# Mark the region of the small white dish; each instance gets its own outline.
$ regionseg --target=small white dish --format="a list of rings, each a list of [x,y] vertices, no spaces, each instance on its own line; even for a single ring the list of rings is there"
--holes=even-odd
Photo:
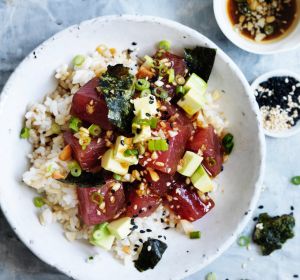
[[[227,9],[228,0],[214,0],[213,7],[214,5],[214,12],[216,20],[220,28],[226,37],[233,43],[240,48],[252,53],[261,54],[273,54],[292,50],[298,48],[300,45],[300,21],[297,22],[296,25],[292,31],[284,37],[274,41],[259,43],[249,39],[234,30],[234,27],[231,22],[228,14]],[[296,0],[297,2],[298,14],[300,11],[300,0]]]
[[[287,76],[292,77],[299,81],[300,81],[300,74],[287,70],[283,69],[277,69],[279,70],[274,70],[266,73],[260,76],[254,80],[251,84],[251,88],[254,94],[255,90],[259,85],[261,83],[268,80],[269,78],[277,76]],[[275,132],[277,131],[272,131],[264,129],[264,131],[265,135],[276,138],[284,138],[292,136],[300,132],[300,121],[298,121],[297,124],[289,129],[281,131]]]
[[[260,122],[258,107],[249,85],[241,71],[229,57],[211,41],[199,33],[174,21],[148,16],[109,16],[92,19],[70,27],[55,35],[43,43],[25,58],[9,79],[1,95],[0,108],[0,125],[2,133],[0,139],[1,180],[0,185],[0,204],[4,214],[12,227],[26,246],[41,259],[73,278],[83,280],[95,280],[104,279],[117,280],[121,279],[168,280],[182,279],[207,265],[227,249],[237,238],[248,222],[255,208],[260,192],[264,170],[265,150],[265,139]],[[54,70],[61,64],[69,61],[77,54],[90,52],[101,43],[121,50],[132,46],[132,42],[136,42],[141,55],[154,53],[156,43],[164,39],[170,40],[172,44],[172,51],[182,55],[184,47],[207,46],[218,50],[213,70],[209,80],[209,90],[217,88],[225,91],[220,106],[230,124],[229,129],[235,138],[235,147],[218,180],[220,187],[217,192],[213,194],[216,204],[215,208],[202,219],[195,223],[195,227],[203,232],[200,240],[191,240],[182,234],[172,230],[165,231],[168,247],[161,261],[154,269],[141,273],[136,270],[131,262],[123,265],[108,253],[101,250],[99,258],[91,263],[84,262],[88,257],[95,254],[96,248],[85,242],[68,242],[64,236],[62,226],[55,223],[44,227],[40,225],[32,199],[36,196],[36,192],[21,183],[22,173],[29,168],[27,156],[32,146],[26,141],[20,139],[19,134],[22,127],[27,105],[44,100],[45,95],[55,89],[57,82],[54,78]]]

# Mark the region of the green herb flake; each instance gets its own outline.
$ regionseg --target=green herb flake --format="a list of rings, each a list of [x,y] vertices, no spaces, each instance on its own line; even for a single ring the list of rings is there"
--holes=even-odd
[[[213,272],[211,272],[207,274],[205,278],[205,280],[217,280],[217,277],[215,273]]]
[[[33,203],[36,208],[41,208],[44,204],[45,206],[45,202],[43,198],[44,197],[36,197],[33,199]]]
[[[23,139],[28,139],[30,136],[30,129],[26,127],[22,128],[22,129],[20,133],[20,138]]]
[[[242,247],[247,247],[250,243],[250,237],[246,236],[240,236],[237,241],[237,244]]]
[[[201,232],[199,231],[193,231],[189,233],[189,235],[190,239],[200,239],[201,237]]]

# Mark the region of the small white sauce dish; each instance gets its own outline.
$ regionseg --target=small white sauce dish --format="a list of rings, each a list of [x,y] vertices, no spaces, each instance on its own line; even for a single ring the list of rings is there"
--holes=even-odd
[[[272,77],[283,77],[281,76],[288,77],[292,77],[299,81],[300,83],[300,74],[287,70],[283,69],[279,69],[277,70],[271,71],[264,74],[260,76],[252,82],[251,87],[254,95],[255,91],[259,85],[260,84],[265,81]],[[276,138],[284,138],[292,136],[300,132],[300,121],[298,121],[295,126],[292,127],[288,129],[280,131],[271,131],[264,128],[263,130],[264,130],[265,135]]]
[[[253,40],[249,39],[242,35],[236,30],[232,24],[227,11],[228,0],[214,0],[214,12],[216,20],[220,28],[226,37],[233,43],[240,48],[252,53],[268,55],[266,54],[273,54],[292,50],[300,47],[300,20],[294,20],[296,25],[285,37],[279,38],[273,41],[267,42],[256,42]],[[298,14],[300,11],[300,0],[296,0],[297,4]]]

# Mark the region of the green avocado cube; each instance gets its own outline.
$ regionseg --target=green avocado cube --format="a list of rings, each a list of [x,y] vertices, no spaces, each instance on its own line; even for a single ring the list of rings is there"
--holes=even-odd
[[[157,103],[156,98],[154,95],[150,94],[144,97],[136,98],[133,100],[134,110],[135,115],[140,115],[140,118],[144,119],[154,115],[157,113],[157,107],[158,107]]]
[[[213,186],[211,178],[209,176],[202,165],[200,165],[191,177],[191,182],[193,183],[194,187],[201,191],[203,193],[209,192],[213,190]]]
[[[181,108],[185,110],[187,114],[191,116],[193,115],[201,109],[205,103],[205,99],[202,93],[201,95],[196,89],[192,88],[191,87],[188,91],[177,103]]]
[[[130,156],[125,156],[124,153],[126,150],[131,149],[132,149],[133,139],[134,138],[127,138],[123,136],[118,136],[114,147],[114,158],[120,162],[123,163],[130,165],[134,165],[138,164],[138,160],[137,156],[134,155]]]
[[[128,173],[129,166],[128,164],[119,162],[116,158],[115,160],[113,149],[108,149],[104,154],[101,159],[101,165],[104,169],[120,175],[124,175]]]
[[[188,79],[185,84],[184,87],[185,90],[187,91],[191,89],[198,91],[202,96],[206,90],[208,85],[207,84],[204,80],[194,73],[188,78]]]
[[[203,158],[197,154],[193,152],[189,151],[186,151],[183,158],[181,159],[179,168],[177,170],[179,173],[185,176],[189,177],[193,175],[193,174],[201,163]]]
[[[127,237],[131,231],[131,218],[129,217],[123,217],[108,224],[108,228],[109,232],[113,235],[119,240],[123,239]]]

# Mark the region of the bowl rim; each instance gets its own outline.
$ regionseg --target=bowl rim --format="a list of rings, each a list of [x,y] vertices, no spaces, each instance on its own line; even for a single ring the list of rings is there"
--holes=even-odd
[[[10,86],[18,74],[26,64],[30,57],[32,52],[37,51],[41,46],[45,46],[55,38],[64,36],[64,33],[68,32],[83,25],[88,25],[97,22],[132,21],[137,23],[141,22],[158,23],[175,29],[179,32],[185,32],[199,38],[205,39],[205,41],[209,43],[210,47],[214,47],[218,49],[218,53],[228,64],[235,73],[245,89],[245,95],[250,101],[251,108],[255,113],[258,126],[259,158],[260,167],[254,187],[254,192],[249,204],[248,210],[243,217],[228,239],[220,246],[218,251],[213,254],[198,265],[190,268],[188,272],[184,272],[178,273],[177,277],[172,279],[182,279],[202,269],[212,262],[228,249],[236,240],[237,236],[242,232],[248,223],[258,201],[262,186],[265,169],[266,147],[265,138],[263,133],[262,126],[259,116],[259,109],[251,90],[249,84],[244,75],[232,59],[213,42],[199,32],[178,22],[160,17],[139,15],[133,15],[124,14],[120,15],[111,15],[92,18],[70,26],[58,32],[40,44],[23,59],[10,76],[5,85],[0,96],[0,118],[2,113],[2,107],[4,106],[9,93]],[[60,264],[52,264],[47,261],[46,257],[41,256],[38,250],[31,246],[30,242],[23,238],[22,233],[13,227],[13,217],[10,217],[9,213],[5,211],[0,194],[0,207],[6,219],[16,234],[25,246],[36,256],[42,261],[58,270],[66,275],[75,279],[78,279],[76,272],[70,271]]]
[[[260,83],[267,80],[268,79],[275,76],[290,76],[296,79],[300,82],[300,74],[297,73],[287,69],[278,69],[270,71],[269,71],[259,76],[252,82],[250,86],[253,94],[254,95],[255,90]],[[279,132],[275,132],[267,130],[263,127],[264,133],[264,134],[270,137],[277,138],[285,138],[296,135],[300,132],[300,121],[298,121],[298,123],[293,127],[289,129]]]
[[[280,47],[273,50],[267,50],[265,49],[263,44],[260,44],[261,48],[259,49],[254,49],[247,45],[240,45],[235,39],[233,35],[237,33],[235,32],[232,27],[231,31],[227,30],[224,23],[221,19],[219,14],[217,11],[218,5],[219,7],[220,0],[213,0],[213,5],[214,15],[218,25],[221,30],[226,37],[236,46],[248,52],[263,55],[271,55],[290,51],[294,50],[300,47],[300,41],[299,39],[298,43],[293,45],[294,46],[288,45],[290,46],[281,45]],[[296,31],[296,29],[299,29],[299,34],[300,32],[300,20],[294,27],[290,34],[286,35],[288,36],[292,33]],[[240,36],[241,39],[248,42],[252,42],[242,37],[244,36]],[[267,46],[273,43],[267,43],[269,44],[265,44],[266,46]],[[226,4],[228,0],[225,0]],[[256,45],[259,45],[257,44],[253,43]],[[225,13],[227,14],[226,10]],[[285,36],[283,39],[286,38]],[[275,41],[278,42],[280,41]]]

